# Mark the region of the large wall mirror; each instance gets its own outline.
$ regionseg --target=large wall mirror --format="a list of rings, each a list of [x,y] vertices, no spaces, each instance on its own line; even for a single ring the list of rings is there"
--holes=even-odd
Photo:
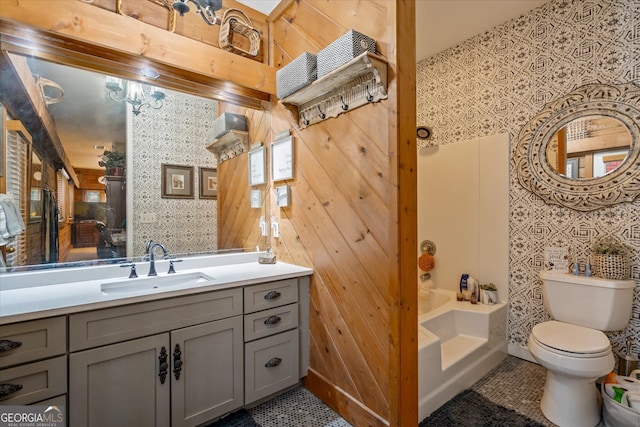
[[[58,204],[60,219],[58,264],[81,265],[118,262],[144,255],[145,243],[150,239],[161,242],[176,256],[219,252],[264,250],[268,239],[252,229],[258,218],[268,218],[266,196],[261,206],[244,209],[243,200],[249,200],[251,187],[242,183],[233,188],[243,195],[235,195],[209,188],[218,197],[204,196],[199,189],[201,177],[236,169],[246,181],[246,171],[237,166],[247,162],[248,153],[233,153],[237,156],[223,164],[206,148],[211,142],[214,121],[224,110],[247,115],[251,138],[265,141],[268,130],[268,104],[259,101],[250,106],[199,95],[195,85],[191,92],[160,87],[161,83],[141,77],[138,81],[117,78],[114,74],[91,69],[86,61],[81,68],[47,56],[3,51],[3,71],[0,75],[1,101],[11,113],[11,119],[21,120],[28,128],[32,120],[21,116],[33,94],[7,68],[26,70],[44,104],[51,122],[45,139],[42,129],[28,129],[34,137],[33,173],[38,167],[38,179],[31,180],[31,218],[40,217],[41,213],[34,213],[39,201],[35,199],[36,190],[49,187],[67,201]],[[192,190],[188,197],[167,197],[162,193],[163,165],[172,165],[190,173],[185,176]],[[249,239],[229,236],[227,229],[219,224],[219,212],[234,211],[246,216]],[[105,152],[123,154],[124,173],[115,172],[99,162],[106,162]],[[28,228],[25,244],[33,240],[28,235],[40,232],[40,225],[34,224]],[[24,264],[39,264],[37,255]],[[139,99],[150,105],[135,105]],[[13,265],[22,271],[25,265]],[[234,202],[233,208],[222,206]],[[34,248],[27,248],[25,252],[34,252]],[[117,102],[127,96],[129,101]]]
[[[523,186],[539,196],[548,203],[567,207],[581,211],[589,211],[619,203],[633,201],[640,193],[640,87],[631,83],[618,85],[591,84],[583,86],[563,97],[550,103],[522,129],[513,159],[519,181]]]

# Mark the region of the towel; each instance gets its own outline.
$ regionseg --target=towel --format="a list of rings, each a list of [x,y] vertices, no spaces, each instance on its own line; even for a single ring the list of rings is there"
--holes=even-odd
[[[6,238],[15,236],[23,232],[26,228],[25,224],[18,209],[12,201],[4,200],[6,201],[0,201],[0,207],[4,215],[4,222],[0,217],[0,233],[6,240]]]

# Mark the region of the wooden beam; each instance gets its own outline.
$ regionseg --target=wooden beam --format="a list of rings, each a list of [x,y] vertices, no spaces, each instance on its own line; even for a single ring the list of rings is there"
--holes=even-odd
[[[0,74],[2,74],[3,83],[0,87],[0,101],[12,117],[20,117],[21,121],[11,121],[7,122],[19,122],[20,126],[29,137],[27,138],[39,155],[48,157],[52,160],[56,168],[64,167],[77,188],[78,180],[70,161],[62,145],[53,120],[49,114],[44,101],[38,90],[24,57],[1,51],[0,56]],[[30,129],[33,134],[29,134],[26,129]],[[20,127],[15,129],[20,131]]]
[[[167,31],[125,16],[120,15],[76,0],[57,0],[44,10],[40,0],[22,0],[18,2],[3,2],[0,14],[3,33],[8,32],[11,23],[27,25],[18,36],[24,40],[36,40],[51,45],[66,45],[69,51],[77,51],[107,60],[119,62],[126,66],[137,68],[140,79],[140,69],[150,67],[167,68],[182,71],[185,80],[201,81],[206,80],[224,93],[242,93],[241,88],[249,89],[249,94],[268,101],[269,95],[276,94],[275,69],[267,65]],[[37,43],[25,42],[24,47],[28,49],[43,49]]]

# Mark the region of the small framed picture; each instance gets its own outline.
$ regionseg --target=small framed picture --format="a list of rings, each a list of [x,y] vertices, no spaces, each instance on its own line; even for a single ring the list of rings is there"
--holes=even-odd
[[[261,146],[252,150],[248,154],[249,168],[249,185],[252,186],[264,184],[266,183],[265,165],[265,146]]]
[[[194,166],[182,166],[178,165],[162,164],[162,189],[161,198],[194,198]]]
[[[271,145],[271,171],[272,181],[277,181],[291,179],[293,178],[293,137],[289,136],[289,137],[274,141]]]
[[[212,168],[200,167],[200,186],[199,199],[217,199],[217,168]]]

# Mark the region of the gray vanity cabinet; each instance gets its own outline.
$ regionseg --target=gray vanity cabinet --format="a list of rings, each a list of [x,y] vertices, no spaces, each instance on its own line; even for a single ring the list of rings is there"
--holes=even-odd
[[[243,379],[242,316],[236,316],[231,318],[177,330],[171,333],[172,356],[171,373],[172,407],[172,427],[199,425],[243,406]],[[181,352],[181,370],[176,376],[176,350]]]
[[[122,426],[153,427],[170,427],[170,380],[166,377],[163,385],[160,380],[159,356],[163,349],[167,352],[170,347],[169,334],[165,333],[126,342],[84,351],[70,355],[70,402],[69,421],[71,426],[101,427]]]
[[[29,321],[0,326],[0,387],[0,405],[16,405],[47,404],[43,402],[54,401],[58,404],[65,405],[67,388],[66,323],[66,317],[57,317],[48,319]]]
[[[243,406],[242,378],[242,316],[207,323],[108,346],[75,353],[70,356],[70,399],[72,406],[70,417],[71,426],[104,427],[115,426],[196,426]]]
[[[108,341],[128,340],[70,353],[69,359],[70,382],[69,387],[70,414],[69,419],[71,427],[128,426],[196,426],[243,406],[243,347],[242,288],[208,293],[70,315],[70,350]],[[145,337],[148,332],[156,333]]]
[[[75,312],[62,316],[4,325],[0,329],[0,384],[19,384],[19,389],[0,397],[0,405],[51,404],[66,406],[69,427],[131,426],[140,427],[191,427],[203,425],[239,408],[269,398],[299,382],[307,373],[309,357],[309,278],[305,276],[106,308]]]

